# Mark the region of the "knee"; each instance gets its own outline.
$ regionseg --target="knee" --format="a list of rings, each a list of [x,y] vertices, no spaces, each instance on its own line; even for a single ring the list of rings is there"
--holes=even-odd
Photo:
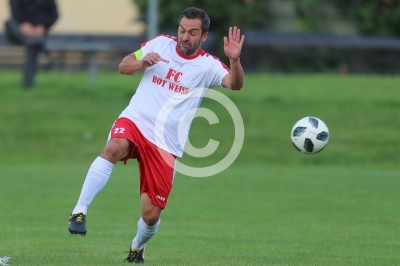
[[[111,139],[107,144],[101,155],[103,158],[113,163],[115,163],[123,159],[127,156],[129,155],[129,150],[130,144],[128,140],[124,139]]]
[[[160,217],[160,213],[159,212],[154,210],[155,211],[142,211],[142,218],[146,225],[151,226],[155,225],[158,221]]]

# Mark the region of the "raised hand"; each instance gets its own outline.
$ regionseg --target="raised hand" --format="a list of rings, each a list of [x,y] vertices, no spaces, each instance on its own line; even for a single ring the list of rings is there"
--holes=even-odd
[[[236,27],[231,27],[229,28],[228,37],[224,37],[224,51],[227,57],[232,60],[236,60],[239,58],[245,37],[244,35],[240,36],[240,29],[239,29],[235,26]]]

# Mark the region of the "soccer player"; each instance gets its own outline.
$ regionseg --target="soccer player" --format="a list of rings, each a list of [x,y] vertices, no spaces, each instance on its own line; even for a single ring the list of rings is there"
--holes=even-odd
[[[174,178],[176,158],[182,156],[184,147],[194,115],[188,116],[187,112],[200,106],[202,98],[209,88],[221,86],[234,90],[241,90],[244,80],[244,73],[239,59],[244,39],[237,27],[229,27],[228,36],[223,39],[224,51],[230,62],[230,68],[203,50],[200,45],[207,40],[210,21],[208,15],[199,8],[189,7],[179,17],[178,37],[160,35],[142,44],[139,50],[124,57],[119,66],[120,73],[130,75],[144,69],[144,74],[140,83],[128,106],[122,112],[111,128],[107,143],[100,156],[95,159],[89,169],[77,203],[70,216],[68,229],[71,234],[86,235],[86,215],[93,198],[101,191],[107,182],[116,163],[122,161],[126,164],[129,158],[137,159],[139,165],[141,206],[142,214],[137,225],[137,233],[130,246],[129,255],[125,260],[131,263],[145,262],[143,254],[145,245],[157,231],[161,222],[160,217],[161,212],[166,206]],[[160,128],[160,117],[166,121]]]

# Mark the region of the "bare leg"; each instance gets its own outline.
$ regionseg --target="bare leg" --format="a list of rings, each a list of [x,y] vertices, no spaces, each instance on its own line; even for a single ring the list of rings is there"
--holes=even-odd
[[[141,194],[142,212],[142,216],[138,222],[138,228],[137,233],[134,239],[133,238],[131,249],[142,249],[144,246],[151,238],[157,231],[161,221],[160,216],[162,209],[158,206],[154,205],[151,200],[146,193]]]

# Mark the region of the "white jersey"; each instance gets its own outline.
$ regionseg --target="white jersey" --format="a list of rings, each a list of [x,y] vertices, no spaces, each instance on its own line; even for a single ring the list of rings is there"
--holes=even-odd
[[[217,59],[200,49],[196,55],[190,56],[183,55],[177,47],[177,38],[166,35],[160,35],[142,44],[141,49],[135,52],[136,60],[141,60],[147,53],[154,52],[161,56],[161,60],[156,64],[146,69],[139,85],[129,104],[120,116],[132,120],[147,139],[159,147],[179,157],[183,156],[184,148],[195,113],[208,89],[222,85],[223,78],[230,72],[229,68]]]

